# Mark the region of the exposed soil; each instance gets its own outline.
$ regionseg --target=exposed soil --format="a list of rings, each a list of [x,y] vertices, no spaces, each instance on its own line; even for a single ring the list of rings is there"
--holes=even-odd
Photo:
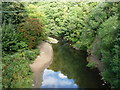
[[[45,68],[49,67],[49,66],[52,62],[53,54],[53,50],[52,45],[46,42],[42,42],[38,47],[40,50],[40,55],[38,55],[38,56],[32,64],[30,64],[30,66],[34,74],[33,77],[34,75],[34,81],[33,79],[34,82],[33,87],[36,88],[40,88],[40,87],[42,84],[42,80],[43,72]]]

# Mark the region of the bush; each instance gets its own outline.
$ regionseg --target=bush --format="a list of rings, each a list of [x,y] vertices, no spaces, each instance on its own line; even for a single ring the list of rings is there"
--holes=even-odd
[[[21,23],[21,20],[25,17],[27,16],[25,12],[25,10],[24,6],[22,2],[2,2],[2,12],[3,10],[2,15],[2,19],[3,23],[6,22],[4,23],[9,23],[9,20],[11,20],[11,23],[16,25],[17,24]]]
[[[27,44],[25,42],[18,40],[18,35],[14,26],[15,25],[13,25],[9,23],[10,24],[5,25],[7,24],[3,24],[2,27],[2,50],[6,52],[12,52],[10,51],[14,52],[18,51],[20,49],[27,49]]]
[[[113,16],[112,16],[106,20],[106,21],[102,23],[101,27],[100,27],[98,32],[98,36],[101,37],[101,42],[98,44],[102,47],[101,48],[99,51],[101,54],[101,60],[104,65],[104,69],[102,73],[102,75],[104,78],[104,80],[108,81],[111,85],[112,87],[116,88],[120,87],[119,86],[120,81],[119,83],[117,76],[118,77],[119,74],[120,76],[120,68],[118,67],[119,65],[120,60],[119,59],[119,49],[120,49],[119,45],[120,47],[119,42],[119,38],[118,34],[119,36],[118,22],[118,18],[117,14]]]
[[[87,67],[90,67],[92,69],[96,68],[96,62],[92,62],[94,61],[90,62],[87,64]]]
[[[23,22],[24,23],[19,24],[19,25],[17,29],[19,34],[19,39],[22,40],[27,43],[28,46],[31,50],[31,48],[35,48],[35,47],[38,43],[40,39],[41,41],[44,37],[44,33],[43,28],[44,25],[38,20],[40,19],[32,18],[28,17],[30,18],[25,18]]]
[[[2,80],[3,88],[30,88],[32,85],[32,76],[31,78],[32,73],[30,68],[29,65],[30,64],[32,60],[34,60],[39,53],[39,49],[35,49],[37,50],[27,50],[15,53],[16,54],[11,55],[7,55],[2,58],[2,76],[3,74]]]
[[[2,49],[5,51],[16,51],[17,47],[17,45],[16,45],[18,41],[17,34],[13,25],[12,24],[8,24],[8,25],[3,24],[2,29]]]

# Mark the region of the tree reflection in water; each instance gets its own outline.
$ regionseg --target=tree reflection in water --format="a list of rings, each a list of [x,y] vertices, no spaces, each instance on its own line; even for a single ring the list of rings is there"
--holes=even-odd
[[[92,70],[86,67],[87,61],[86,62],[87,53],[86,53],[82,51],[77,51],[73,49],[66,45],[60,45],[59,43],[55,45],[53,45],[54,52],[54,56],[53,61],[49,68],[50,69],[55,71],[56,72],[62,71],[60,72],[62,73],[66,76],[67,76],[68,79],[73,79],[80,89],[81,88],[98,88],[107,87],[102,85],[103,84],[103,80],[102,82],[100,75],[97,73],[99,73],[98,70],[94,69],[95,70]]]

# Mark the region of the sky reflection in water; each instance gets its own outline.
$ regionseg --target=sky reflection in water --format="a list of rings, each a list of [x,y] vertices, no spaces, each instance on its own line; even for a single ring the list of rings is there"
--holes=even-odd
[[[77,88],[79,87],[75,84],[73,79],[68,79],[66,75],[65,77],[65,75],[60,72],[62,71],[57,72],[53,72],[55,71],[49,69],[45,69],[43,76],[43,80],[41,88]]]

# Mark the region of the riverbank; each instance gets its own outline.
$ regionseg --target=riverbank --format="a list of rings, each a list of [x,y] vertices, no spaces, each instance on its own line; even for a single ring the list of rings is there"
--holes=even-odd
[[[50,37],[49,36],[47,41],[45,41],[41,42],[38,46],[38,47],[40,50],[40,55],[38,55],[34,62],[31,64],[30,63],[30,67],[33,73],[33,79],[34,77],[33,81],[33,85],[31,85],[35,88],[40,88],[41,84],[42,86],[42,82],[43,70],[44,72],[45,68],[50,67],[48,66],[52,63],[53,55],[53,49],[51,44],[49,43],[54,43],[54,44],[59,42],[55,39]]]
[[[52,63],[53,53],[52,45],[46,42],[42,42],[38,47],[40,50],[40,55],[38,55],[38,56],[32,64],[30,64],[30,66],[32,70],[33,74],[34,72],[34,78],[33,76],[34,80],[34,84],[33,87],[38,88],[40,88],[40,84],[43,82],[39,83],[42,79],[40,79],[41,74],[44,70],[46,68]]]

